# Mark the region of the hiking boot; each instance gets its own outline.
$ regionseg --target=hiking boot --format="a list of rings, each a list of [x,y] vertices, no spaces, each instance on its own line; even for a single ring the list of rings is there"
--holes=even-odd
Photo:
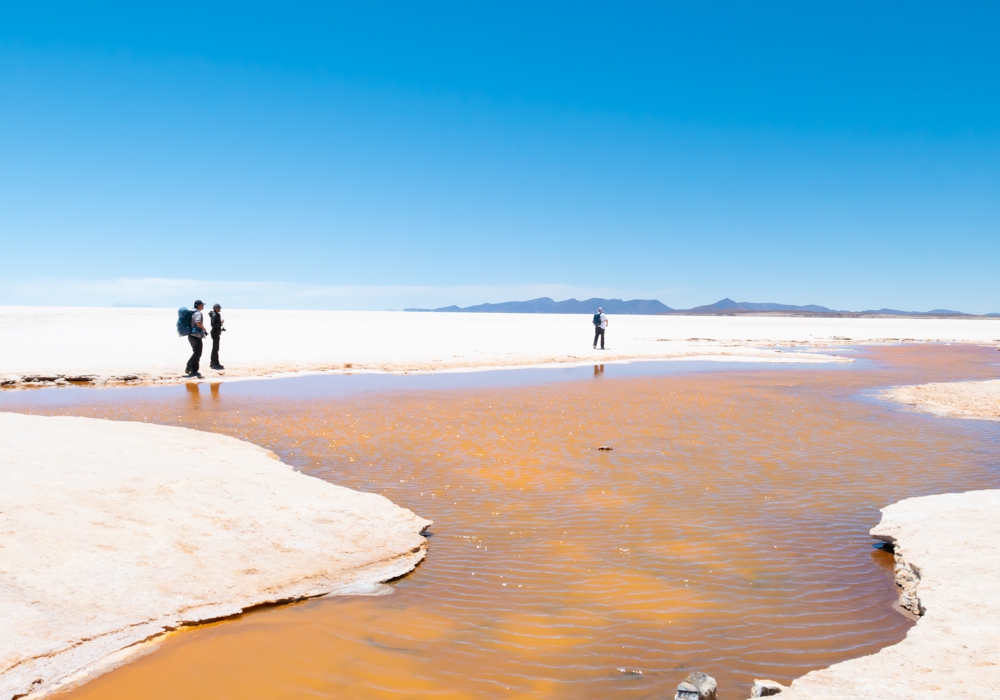
[[[214,364],[216,365],[211,365],[210,368],[214,370],[223,370],[226,368],[220,364]]]

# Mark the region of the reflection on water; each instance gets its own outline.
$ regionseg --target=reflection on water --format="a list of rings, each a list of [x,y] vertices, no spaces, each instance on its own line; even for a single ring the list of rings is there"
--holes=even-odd
[[[165,394],[93,391],[87,400],[60,403],[58,391],[19,394],[18,409],[154,421],[222,432],[267,446],[303,472],[353,488],[377,492],[435,522],[428,559],[387,597],[323,599],[271,609],[179,634],[153,654],[69,693],[65,698],[387,698],[414,697],[634,698],[667,697],[689,670],[705,670],[719,679],[723,697],[742,698],[754,676],[787,681],[811,669],[874,651],[902,639],[910,623],[892,608],[891,555],[873,548],[867,530],[879,520],[879,508],[906,496],[998,486],[998,425],[933,418],[867,398],[875,387],[903,382],[998,376],[991,354],[976,347],[873,349],[868,369],[762,369],[617,378],[595,365],[593,378],[554,384],[439,390],[391,390],[344,396],[292,395],[194,384]]]

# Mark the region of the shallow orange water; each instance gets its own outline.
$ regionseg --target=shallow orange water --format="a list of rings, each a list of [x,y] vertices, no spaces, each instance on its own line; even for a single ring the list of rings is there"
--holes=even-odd
[[[598,373],[590,380],[505,388],[374,392],[346,397],[288,397],[218,385],[140,392],[90,390],[70,405],[22,391],[15,409],[157,421],[226,433],[264,445],[306,473],[357,489],[378,492],[434,521],[429,557],[414,573],[393,584],[393,596],[323,599],[267,609],[174,635],[150,655],[61,696],[65,700],[136,698],[549,698],[668,697],[689,670],[706,670],[720,681],[720,698],[744,698],[755,676],[787,681],[807,671],[871,652],[902,639],[910,623],[895,610],[890,555],[873,549],[867,530],[879,520],[879,508],[907,496],[999,486],[1000,427],[993,423],[939,419],[871,398],[878,387],[892,384],[1000,375],[997,352],[980,347],[923,347],[866,350],[870,366],[850,368],[743,369],[670,376],[614,378]]]

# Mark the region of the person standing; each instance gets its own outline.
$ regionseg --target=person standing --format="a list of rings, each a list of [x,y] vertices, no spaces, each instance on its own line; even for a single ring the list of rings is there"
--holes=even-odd
[[[226,368],[220,364],[219,353],[221,334],[225,330],[224,325],[224,321],[221,316],[221,305],[216,303],[210,313],[212,346],[210,361],[210,368],[216,370],[222,370]]]
[[[203,313],[204,303],[200,300],[196,300],[194,303],[195,310],[192,314],[191,321],[191,332],[188,337],[192,350],[192,354],[187,364],[186,373],[189,377],[194,376],[203,378],[199,371],[200,367],[200,360],[203,350],[203,339],[207,334],[203,322]]]
[[[593,321],[595,328],[595,334],[593,344],[595,350],[597,346],[598,339],[600,339],[601,349],[605,349],[604,339],[605,337],[605,331],[609,322],[607,316],[603,313],[603,309],[599,307],[598,311],[594,314]]]

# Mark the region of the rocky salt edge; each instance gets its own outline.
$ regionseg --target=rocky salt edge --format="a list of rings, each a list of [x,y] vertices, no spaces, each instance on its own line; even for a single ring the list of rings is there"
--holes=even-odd
[[[1000,573],[1000,489],[906,499],[883,509],[881,522],[870,531],[875,538],[894,545],[896,581],[900,589],[900,605],[921,617],[902,642],[866,657],[850,660],[804,675],[785,688],[771,682],[761,682],[753,697],[775,694],[786,700],[941,700],[959,698],[1000,698],[1000,598],[996,594]]]
[[[5,632],[0,636],[0,700],[18,697],[38,698],[112,668],[142,652],[169,630],[237,614],[253,606],[339,593],[378,593],[382,583],[411,571],[426,554],[427,542],[421,533],[432,523],[378,495],[353,491],[296,472],[263,448],[231,438],[182,428],[74,417],[47,417],[0,413],[0,617]]]

